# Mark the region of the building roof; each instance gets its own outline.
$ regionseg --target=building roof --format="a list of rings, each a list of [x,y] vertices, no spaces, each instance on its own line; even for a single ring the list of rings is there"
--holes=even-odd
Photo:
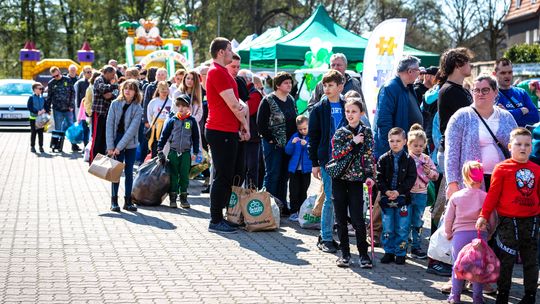
[[[509,23],[526,19],[530,18],[532,16],[538,15],[540,10],[540,0],[533,1],[535,0],[511,0],[510,8],[504,20],[505,23]],[[520,4],[519,8],[517,7],[518,1]]]

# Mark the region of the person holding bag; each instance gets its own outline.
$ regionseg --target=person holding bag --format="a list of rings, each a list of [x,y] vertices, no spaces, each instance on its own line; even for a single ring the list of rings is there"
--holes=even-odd
[[[149,102],[147,110],[147,119],[152,122],[146,134],[146,138],[148,139],[148,148],[151,152],[154,158],[157,154],[157,144],[161,134],[165,121],[168,117],[172,106],[172,102],[169,98],[169,88],[166,81],[161,81],[157,83],[157,88],[153,96],[154,98]]]
[[[123,209],[130,211],[138,211],[131,201],[131,193],[133,182],[133,170],[136,154],[136,149],[138,145],[138,131],[141,120],[143,114],[143,110],[140,104],[142,99],[137,80],[126,80],[120,87],[119,97],[112,102],[107,116],[106,127],[106,133],[107,155],[121,162],[125,162],[125,166],[124,170],[125,176],[125,202]],[[119,183],[112,183],[111,207],[110,210],[116,212],[120,212],[120,208],[118,204],[118,197]]]
[[[332,140],[332,160],[336,162],[344,162],[342,174],[332,176],[332,193],[334,200],[334,207],[342,256],[337,261],[337,267],[348,267],[351,259],[347,222],[349,213],[355,231],[359,255],[360,268],[372,268],[372,262],[367,253],[368,246],[366,239],[365,219],[363,217],[363,185],[364,181],[369,187],[375,185],[373,180],[375,163],[373,155],[373,149],[374,141],[372,131],[361,122],[361,118],[365,111],[364,107],[359,99],[351,98],[345,104],[345,115],[348,125],[339,128],[335,133]],[[326,165],[332,165],[332,161]]]
[[[484,174],[483,190],[488,191],[492,172],[496,164],[508,158],[508,152],[507,148],[512,130],[517,127],[517,123],[510,113],[494,105],[498,92],[496,80],[489,76],[481,76],[475,79],[472,91],[473,97],[473,104],[469,107],[461,108],[450,118],[445,134],[444,169],[448,186],[447,191],[447,198],[450,198],[452,194],[465,187],[463,181],[461,170],[467,161],[478,160],[483,164]]]
[[[43,145],[43,127],[39,128],[36,127],[36,120],[38,116],[46,113],[50,113],[50,107],[48,103],[46,103],[42,95],[44,89],[41,83],[36,82],[32,84],[33,95],[28,98],[27,107],[30,113],[29,122],[30,120],[31,134],[31,152],[36,153],[35,144],[36,134],[38,137],[39,149],[42,154],[44,152]]]

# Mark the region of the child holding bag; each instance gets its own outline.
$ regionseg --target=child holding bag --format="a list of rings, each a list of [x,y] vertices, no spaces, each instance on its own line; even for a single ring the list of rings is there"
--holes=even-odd
[[[477,237],[477,230],[475,224],[487,194],[481,188],[484,176],[482,165],[476,161],[469,161],[464,164],[462,174],[464,183],[467,187],[453,194],[448,203],[445,218],[445,232],[452,245],[452,255],[453,261],[456,261],[458,255],[462,248]],[[460,303],[460,299],[464,281],[456,278],[453,270],[452,277],[452,287],[450,295],[448,299],[448,303]],[[473,303],[483,303],[483,295],[482,297],[483,284],[473,282]],[[487,240],[488,230],[491,235],[497,222],[493,214],[490,219],[490,226],[482,229],[481,235],[484,240]]]
[[[374,143],[372,131],[361,122],[361,118],[365,111],[364,107],[359,99],[349,99],[345,104],[345,115],[348,125],[340,128],[335,132],[332,141],[332,160],[347,162],[343,164],[337,164],[347,167],[340,177],[332,176],[332,193],[334,201],[334,207],[342,256],[337,261],[337,267],[349,267],[351,257],[347,225],[348,211],[355,231],[359,256],[360,268],[372,268],[372,262],[367,252],[365,221],[363,217],[363,186],[364,182],[370,187],[374,185],[373,181],[375,162],[373,155],[373,147]]]

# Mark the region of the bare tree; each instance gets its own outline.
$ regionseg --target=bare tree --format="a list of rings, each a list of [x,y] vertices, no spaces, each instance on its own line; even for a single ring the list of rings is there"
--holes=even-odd
[[[476,22],[476,13],[473,4],[470,0],[447,0],[446,5],[447,13],[446,24],[449,28],[454,42],[456,46],[463,45],[468,40],[479,30],[475,28]],[[493,1],[497,3],[497,0]]]
[[[476,19],[477,24],[485,44],[488,46],[490,59],[496,59],[498,56],[498,51],[505,37],[503,20],[509,9],[511,0],[475,0],[474,3]]]

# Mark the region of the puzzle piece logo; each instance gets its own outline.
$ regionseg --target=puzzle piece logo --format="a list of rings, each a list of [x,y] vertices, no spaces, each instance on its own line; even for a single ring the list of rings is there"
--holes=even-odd
[[[384,55],[385,53],[390,56],[394,56],[394,50],[398,45],[394,43],[395,38],[393,37],[389,37],[387,41],[386,37],[383,36],[379,38],[379,42],[376,46],[378,50],[379,50],[378,55]]]

